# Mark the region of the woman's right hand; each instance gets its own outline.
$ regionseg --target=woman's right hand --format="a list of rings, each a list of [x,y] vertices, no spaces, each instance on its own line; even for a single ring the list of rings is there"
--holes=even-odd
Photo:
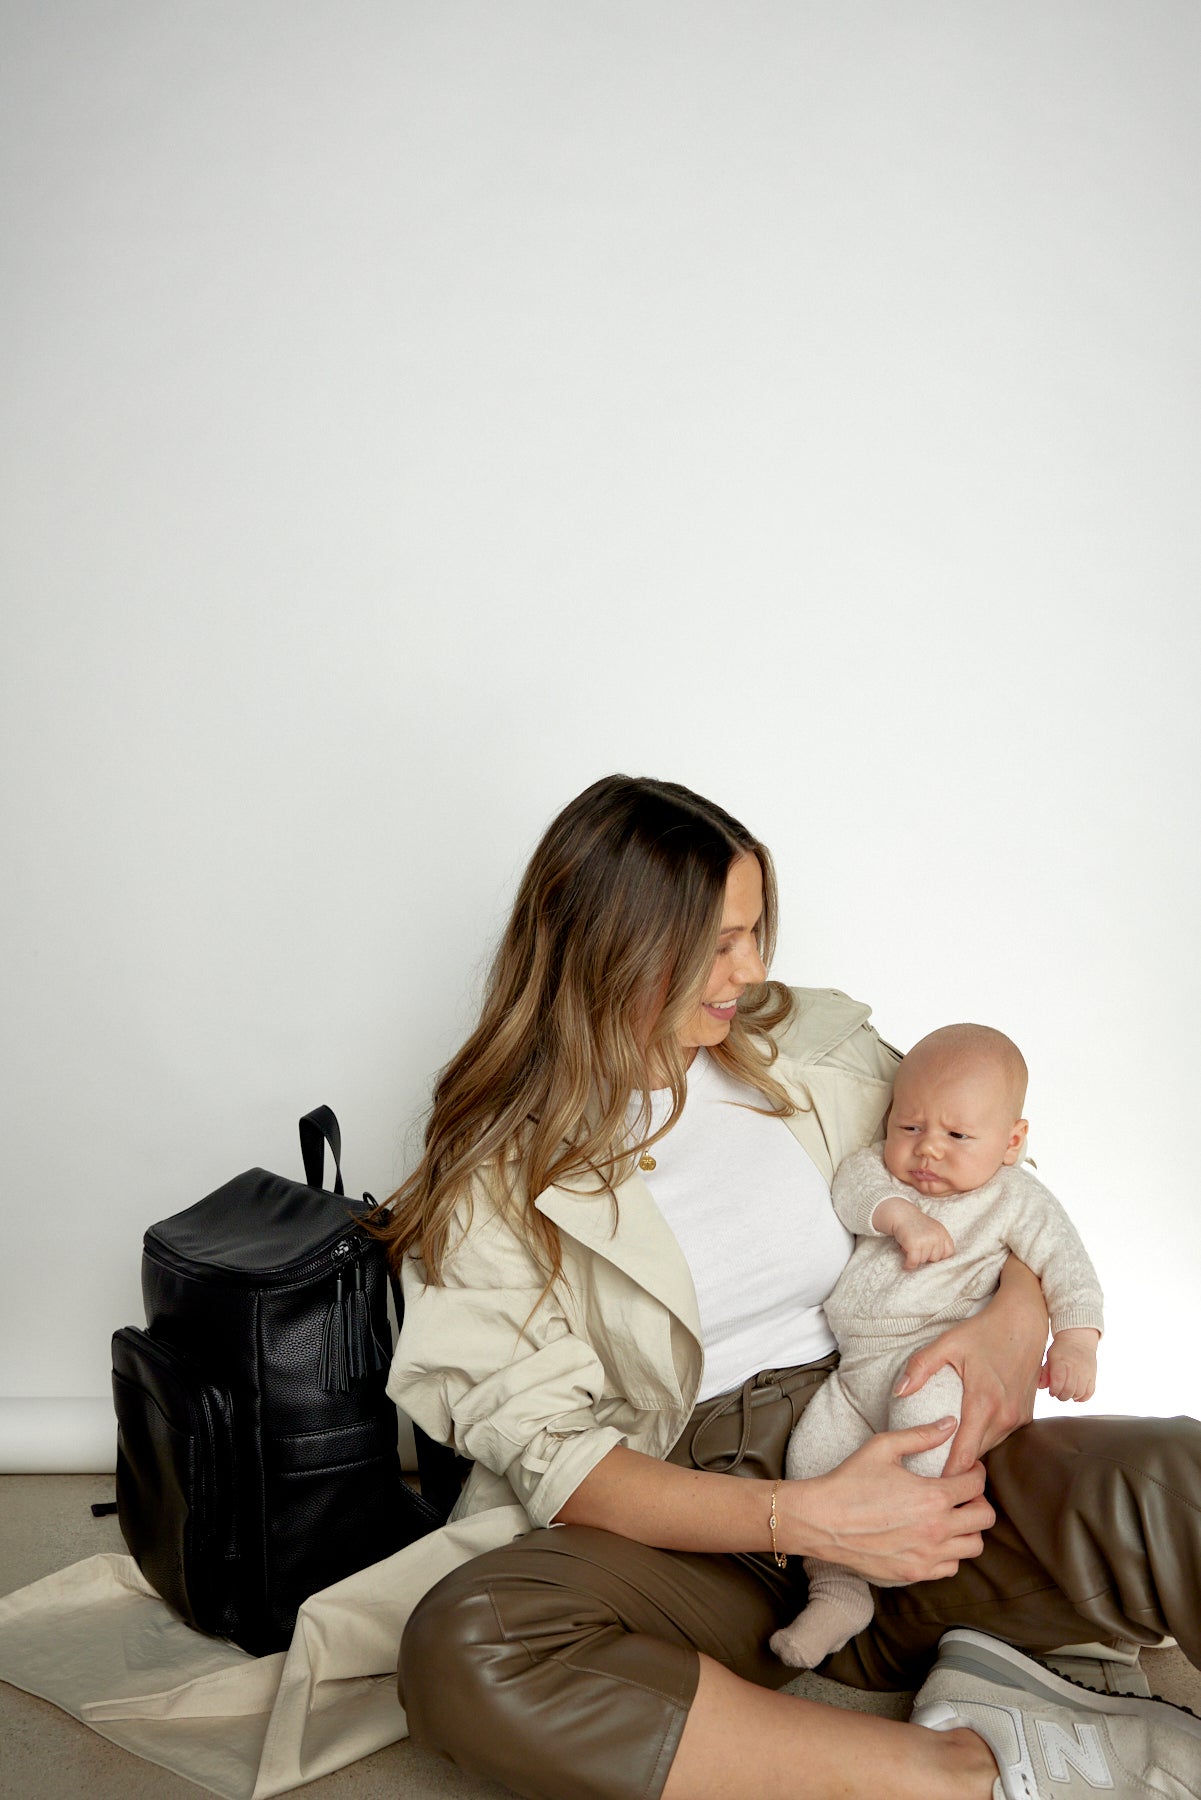
[[[959,1475],[935,1479],[914,1474],[903,1466],[902,1458],[947,1442],[957,1426],[953,1417],[942,1422],[877,1434],[829,1474],[779,1485],[780,1548],[848,1566],[879,1586],[894,1586],[954,1575],[961,1560],[981,1554],[984,1533],[995,1521],[995,1511],[984,1497],[985,1473],[981,1462]]]

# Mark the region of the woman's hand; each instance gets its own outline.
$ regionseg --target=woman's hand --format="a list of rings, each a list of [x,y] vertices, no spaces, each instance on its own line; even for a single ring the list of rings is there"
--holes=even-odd
[[[983,1494],[984,1472],[981,1463],[956,1476],[935,1481],[904,1469],[901,1458],[946,1442],[955,1427],[955,1419],[876,1435],[826,1476],[782,1483],[778,1487],[779,1546],[849,1566],[882,1587],[953,1576],[961,1560],[981,1554],[984,1533],[996,1516]]]
[[[1025,1264],[1011,1254],[1003,1270],[997,1293],[980,1313],[953,1326],[911,1357],[895,1391],[900,1394],[916,1393],[939,1367],[953,1367],[965,1386],[961,1422],[944,1469],[944,1478],[969,1471],[982,1455],[1031,1418],[1047,1336],[1047,1314],[1040,1283]]]

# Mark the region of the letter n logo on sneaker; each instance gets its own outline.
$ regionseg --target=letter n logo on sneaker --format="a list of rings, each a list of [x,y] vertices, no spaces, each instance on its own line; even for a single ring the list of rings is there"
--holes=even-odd
[[[1052,1781],[1067,1783],[1071,1780],[1070,1770],[1074,1769],[1093,1789],[1114,1789],[1114,1780],[1109,1770],[1100,1733],[1094,1725],[1076,1724],[1072,1733],[1055,1723],[1040,1718],[1035,1720],[1047,1774]]]

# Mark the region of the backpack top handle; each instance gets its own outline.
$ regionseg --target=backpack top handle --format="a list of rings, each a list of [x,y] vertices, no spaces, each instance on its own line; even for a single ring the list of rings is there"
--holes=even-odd
[[[299,1119],[299,1134],[306,1181],[311,1188],[323,1190],[324,1153],[327,1143],[333,1158],[335,1173],[334,1194],[344,1196],[343,1179],[340,1164],[341,1142],[339,1123],[334,1113],[328,1106],[321,1105]]]

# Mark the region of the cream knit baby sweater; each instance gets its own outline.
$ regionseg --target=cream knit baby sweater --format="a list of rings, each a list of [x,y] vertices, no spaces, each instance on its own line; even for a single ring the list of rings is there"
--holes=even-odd
[[[897,1180],[885,1169],[880,1145],[854,1152],[838,1168],[831,1195],[839,1218],[857,1237],[855,1250],[824,1308],[844,1352],[849,1340],[886,1340],[969,1316],[995,1291],[1006,1256],[1012,1251],[1041,1279],[1053,1333],[1082,1326],[1102,1330],[1102,1293],[1094,1267],[1075,1228],[1055,1196],[1025,1168],[1005,1166],[984,1186],[963,1194],[931,1198]],[[870,1220],[881,1200],[895,1193],[945,1225],[956,1245],[952,1256],[905,1272],[899,1247],[890,1235],[876,1231]]]

